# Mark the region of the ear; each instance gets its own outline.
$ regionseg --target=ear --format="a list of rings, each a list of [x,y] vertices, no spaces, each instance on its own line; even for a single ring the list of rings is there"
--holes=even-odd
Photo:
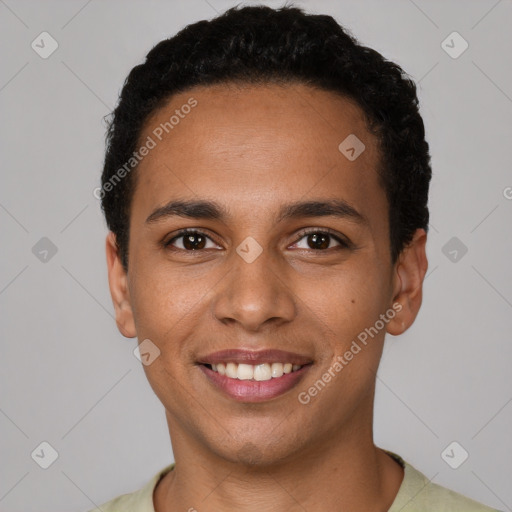
[[[136,336],[135,324],[130,299],[128,285],[127,274],[122,265],[116,242],[115,233],[109,232],[106,239],[106,253],[108,272],[108,278],[110,291],[115,311],[117,326],[122,335],[128,338],[132,338]]]
[[[410,244],[402,251],[395,266],[393,273],[393,308],[397,313],[394,318],[389,321],[387,325],[387,332],[393,335],[399,335],[406,331],[413,323],[419,311],[422,301],[422,290],[424,278],[428,267],[428,263],[426,255],[426,244],[427,236],[424,229],[417,229]]]

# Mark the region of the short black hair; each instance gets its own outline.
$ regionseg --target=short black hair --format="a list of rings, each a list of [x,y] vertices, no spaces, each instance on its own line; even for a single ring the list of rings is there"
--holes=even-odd
[[[428,192],[431,175],[430,157],[414,81],[396,64],[386,59],[378,52],[362,45],[330,16],[308,14],[298,7],[288,5],[277,9],[266,6],[233,7],[210,21],[204,20],[188,25],[171,38],[163,40],[151,49],[143,63],[133,68],[124,83],[117,106],[107,121],[106,152],[102,177],[101,200],[108,228],[115,234],[122,265],[128,270],[128,251],[130,208],[136,184],[136,171],[119,173],[138,148],[140,135],[146,121],[175,94],[199,86],[234,83],[249,84],[285,84],[299,83],[336,93],[355,102],[363,111],[369,131],[377,136],[381,158],[378,174],[389,204],[390,250],[392,263],[396,262],[403,249],[410,243],[417,228],[428,230]]]

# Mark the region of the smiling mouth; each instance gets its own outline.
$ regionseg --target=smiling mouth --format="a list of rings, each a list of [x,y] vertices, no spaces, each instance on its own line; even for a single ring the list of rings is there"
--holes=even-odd
[[[232,379],[236,379],[246,381],[267,381],[274,379],[281,378],[283,375],[295,372],[301,369],[304,365],[277,362],[271,363],[265,363],[254,365],[242,363],[228,362],[227,363],[209,364],[205,364],[206,367],[221,375]]]
[[[300,365],[289,363],[262,363],[255,365],[240,363],[230,362],[226,363],[202,363],[198,365],[210,384],[225,395],[238,402],[246,403],[265,402],[279,397],[292,390],[303,380],[313,363],[308,363]]]
[[[198,356],[196,364],[206,378],[206,382],[224,395],[241,402],[261,402],[274,399],[286,393],[295,387],[305,376],[314,363],[313,359],[308,356],[286,351],[274,349],[249,350],[245,349],[227,349],[204,355]]]

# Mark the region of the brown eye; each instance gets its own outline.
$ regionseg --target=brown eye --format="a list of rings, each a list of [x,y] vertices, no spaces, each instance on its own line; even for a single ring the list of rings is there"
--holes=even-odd
[[[165,247],[172,250],[195,251],[214,247],[207,247],[207,243],[210,242],[215,246],[214,242],[209,237],[202,233],[197,231],[183,231],[165,243]]]
[[[325,249],[329,248],[330,242],[330,235],[322,233],[315,233],[307,235],[307,240],[308,244],[311,249]]]
[[[206,239],[202,235],[196,234],[189,234],[184,236],[183,237],[183,244],[184,248],[188,250],[192,250],[203,249],[206,244]]]
[[[341,237],[327,231],[321,230],[316,230],[312,231],[308,231],[302,232],[298,241],[293,245],[300,249],[308,249],[316,251],[325,251],[329,249],[342,249],[350,247],[349,242],[344,241]]]

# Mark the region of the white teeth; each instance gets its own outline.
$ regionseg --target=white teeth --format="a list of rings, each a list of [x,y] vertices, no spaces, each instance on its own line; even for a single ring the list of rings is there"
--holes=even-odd
[[[226,368],[226,376],[232,378],[237,378],[237,365],[234,363],[227,363]]]
[[[257,381],[266,381],[271,379],[272,378],[270,365],[266,363],[265,364],[261,364],[254,367],[254,379]]]
[[[277,378],[282,376],[284,372],[283,371],[283,364],[281,363],[272,363],[271,368],[271,373],[272,377]]]
[[[267,381],[273,378],[278,378],[286,374],[299,370],[303,366],[290,363],[266,363],[254,365],[243,363],[238,364],[231,362],[226,363],[211,364],[212,370],[233,379],[244,380]]]
[[[237,378],[240,380],[249,380],[253,379],[254,373],[252,365],[244,364],[238,364],[237,374]]]

